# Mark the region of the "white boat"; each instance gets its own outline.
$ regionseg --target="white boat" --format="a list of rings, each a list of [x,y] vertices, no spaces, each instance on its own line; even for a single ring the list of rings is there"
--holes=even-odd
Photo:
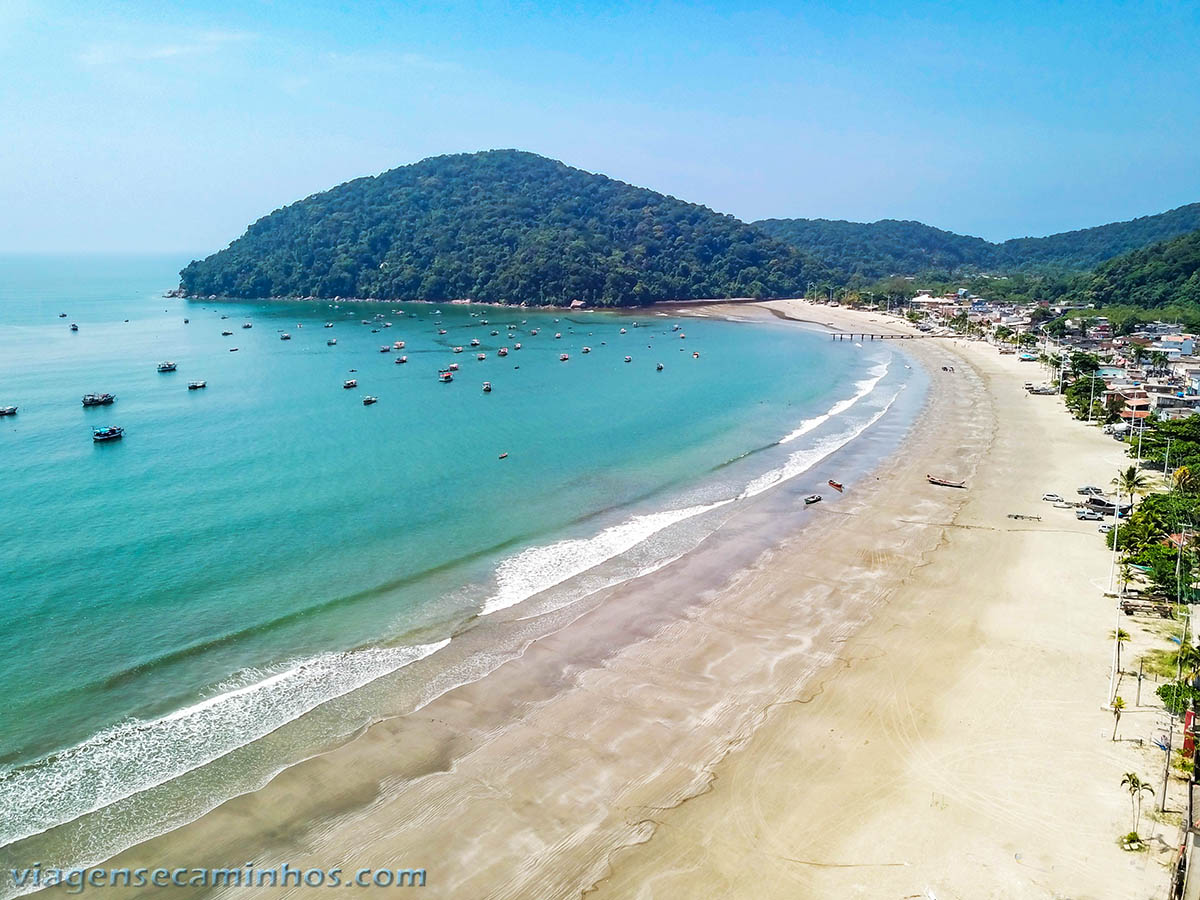
[[[176,371],[177,366],[175,362],[169,361],[159,362],[156,370],[161,373],[172,372]]]
[[[196,390],[206,388],[206,381],[201,380],[199,381],[193,381],[188,383],[188,390]]]

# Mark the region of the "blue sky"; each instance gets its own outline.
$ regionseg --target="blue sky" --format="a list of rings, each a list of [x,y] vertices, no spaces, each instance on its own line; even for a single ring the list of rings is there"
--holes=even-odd
[[[991,239],[1044,234],[1157,212],[1200,199],[1200,3],[859,2],[855,3],[306,3],[301,0],[124,3],[0,1],[0,251],[215,251],[271,209],[343,181],[442,153],[517,146],[743,217],[909,218]]]

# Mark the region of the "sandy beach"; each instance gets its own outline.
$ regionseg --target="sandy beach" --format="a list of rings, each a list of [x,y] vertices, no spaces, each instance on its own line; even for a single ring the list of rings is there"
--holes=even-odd
[[[109,865],[239,866],[422,868],[429,874],[422,896],[466,898],[932,897],[1165,897],[1172,827],[1145,820],[1142,831],[1157,838],[1149,853],[1124,854],[1116,841],[1131,825],[1121,773],[1161,771],[1161,754],[1110,740],[1113,720],[1105,708],[1113,609],[1105,598],[1110,560],[1095,526],[1039,501],[1044,490],[1071,496],[1079,483],[1108,484],[1122,458],[1120,445],[1068,419],[1055,397],[1029,397],[1020,385],[1043,375],[985,345],[932,338],[895,343],[931,374],[926,407],[897,452],[765,552],[740,559],[738,534],[768,528],[777,509],[757,503],[673,565],[606,591],[586,612],[479,681],[449,691],[414,713],[380,722],[349,743],[283,772],[262,791],[232,800],[190,825],[134,848]],[[784,316],[850,330],[903,332],[907,326],[872,314],[781,302],[693,308],[694,315]],[[218,896],[302,896],[320,890],[222,889]],[[930,486],[927,472],[968,481],[967,491]],[[1136,717],[1154,714],[1132,709],[1124,730],[1146,733]],[[1009,513],[1043,515],[1041,522],[1010,520]],[[818,465],[806,481],[833,477]],[[800,486],[771,502],[794,502]]]

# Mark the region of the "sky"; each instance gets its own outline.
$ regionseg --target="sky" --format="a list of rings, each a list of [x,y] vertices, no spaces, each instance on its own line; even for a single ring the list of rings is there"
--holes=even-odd
[[[0,252],[215,252],[273,209],[339,183],[439,154],[498,148],[522,148],[750,220],[767,217],[900,218],[996,240],[1062,231],[1151,214],[1200,200],[1200,2],[929,2],[557,3],[540,0],[458,3],[281,0],[118,2],[0,0]]]

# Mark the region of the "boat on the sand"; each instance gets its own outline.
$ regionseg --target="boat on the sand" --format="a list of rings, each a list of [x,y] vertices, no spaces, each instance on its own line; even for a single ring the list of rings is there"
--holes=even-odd
[[[954,488],[965,488],[965,481],[953,481],[948,479],[942,478],[927,474],[927,481],[932,485],[949,487]]]

